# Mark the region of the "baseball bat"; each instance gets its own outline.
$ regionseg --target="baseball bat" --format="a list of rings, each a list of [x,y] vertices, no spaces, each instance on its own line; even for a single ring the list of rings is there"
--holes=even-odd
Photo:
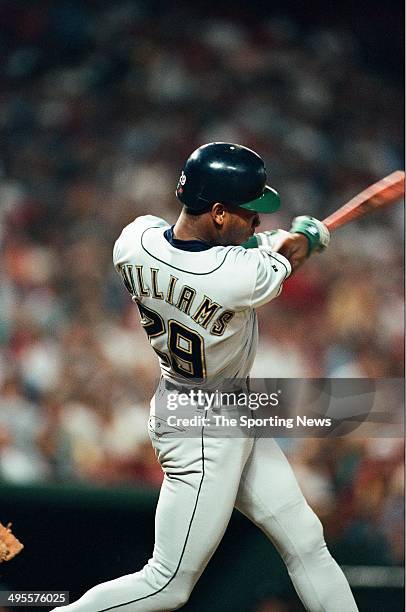
[[[341,226],[346,224],[355,219],[363,216],[375,210],[384,208],[391,205],[403,197],[405,193],[405,172],[401,171],[396,171],[383,178],[362,191],[322,221],[330,231],[334,230]]]

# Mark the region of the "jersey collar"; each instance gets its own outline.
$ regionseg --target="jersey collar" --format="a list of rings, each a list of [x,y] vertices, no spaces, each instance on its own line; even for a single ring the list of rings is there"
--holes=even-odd
[[[206,242],[197,240],[181,240],[174,238],[173,231],[174,225],[168,229],[164,232],[164,236],[167,241],[174,247],[182,250],[195,252],[207,250],[213,247]]]

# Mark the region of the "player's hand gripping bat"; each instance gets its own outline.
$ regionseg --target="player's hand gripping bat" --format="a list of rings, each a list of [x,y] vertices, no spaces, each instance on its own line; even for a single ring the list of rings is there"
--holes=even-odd
[[[323,220],[323,222],[331,232],[341,226],[346,224],[355,219],[363,216],[374,210],[384,208],[391,205],[403,197],[405,193],[405,173],[402,171],[396,171],[373,184],[348,201],[336,211]]]
[[[293,221],[291,233],[299,232],[306,235],[310,243],[310,250],[307,239],[291,236],[286,237],[285,233],[275,240],[274,250],[281,253],[290,261],[293,271],[299,268],[313,250],[319,250],[323,249],[322,230],[322,225],[326,226],[330,232],[335,229],[365,215],[374,210],[387,207],[402,198],[405,192],[405,173],[401,171],[396,171],[365,189],[325,219],[322,224],[314,218],[305,216],[296,217]],[[314,239],[310,233],[316,229],[318,238]],[[328,235],[324,241],[326,246],[328,242]],[[315,248],[311,243],[315,241]],[[312,229],[312,225],[317,226]]]

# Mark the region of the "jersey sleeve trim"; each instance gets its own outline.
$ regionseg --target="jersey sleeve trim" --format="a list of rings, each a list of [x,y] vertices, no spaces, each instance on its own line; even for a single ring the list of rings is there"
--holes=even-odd
[[[286,270],[286,274],[282,282],[283,282],[290,276],[292,272],[292,268],[290,263],[289,260],[282,255],[278,253],[272,252],[272,253],[268,251],[268,252],[273,259],[275,259],[284,266]]]

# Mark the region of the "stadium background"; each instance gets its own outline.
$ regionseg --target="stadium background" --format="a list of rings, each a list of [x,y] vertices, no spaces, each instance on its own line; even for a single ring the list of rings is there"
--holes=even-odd
[[[122,227],[137,215],[151,212],[174,222],[179,209],[174,190],[182,162],[197,145],[214,140],[236,141],[256,149],[266,159],[270,182],[282,193],[282,211],[263,221],[262,228],[287,227],[294,214],[308,213],[322,218],[366,185],[403,165],[403,17],[401,3],[326,3],[194,2],[125,1],[107,2],[4,2],[0,6],[2,72],[0,103],[1,154],[0,168],[0,521],[13,520],[26,552],[0,571],[2,587],[69,590],[76,596],[92,584],[136,569],[149,557],[153,541],[153,510],[161,475],[145,432],[148,404],[158,376],[157,364],[138,323],[138,316],[111,264],[111,248]],[[282,297],[260,311],[261,343],[253,375],[266,377],[403,377],[403,209],[399,206],[334,234],[331,251],[312,261],[286,285]],[[355,591],[361,610],[403,610],[399,569],[403,564],[403,441],[399,438],[341,440],[281,440],[309,500],[322,519],[330,548],[342,565],[374,566],[377,571],[355,571]],[[280,560],[267,540],[237,515],[185,611],[290,612],[301,610]]]

